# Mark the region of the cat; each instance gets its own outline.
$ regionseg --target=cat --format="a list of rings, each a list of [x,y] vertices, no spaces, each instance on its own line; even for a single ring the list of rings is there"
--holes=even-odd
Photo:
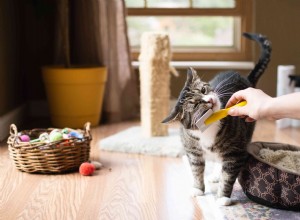
[[[174,107],[166,118],[161,123],[168,123],[176,121],[181,122],[180,135],[192,172],[194,179],[194,196],[199,196],[203,195],[205,191],[204,178],[205,160],[210,159],[221,163],[221,172],[217,195],[217,202],[221,205],[228,205],[232,204],[231,195],[235,181],[241,169],[244,165],[248,157],[246,149],[252,138],[255,126],[255,122],[246,122],[242,117],[233,117],[229,116],[210,125],[203,133],[197,128],[196,123],[199,119],[209,108],[215,112],[225,107],[227,102],[233,93],[249,87],[255,87],[259,79],[267,67],[271,56],[271,42],[264,36],[260,34],[250,33],[244,33],[243,36],[258,43],[261,48],[261,54],[259,60],[251,72],[245,77],[234,71],[228,71],[222,72],[217,75],[208,83],[201,80],[194,69],[190,67],[187,71],[187,78],[184,86]]]

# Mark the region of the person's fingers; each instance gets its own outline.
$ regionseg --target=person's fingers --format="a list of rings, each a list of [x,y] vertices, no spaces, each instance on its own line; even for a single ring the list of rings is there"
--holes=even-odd
[[[239,100],[234,96],[232,96],[228,101],[225,107],[226,108],[228,108],[236,104],[236,102],[237,104]]]
[[[256,120],[248,116],[246,115],[248,115],[242,107],[235,107],[237,108],[233,108],[229,110],[228,114],[232,116],[239,116],[241,118],[245,118],[245,121],[248,122],[252,122],[256,121]]]
[[[243,91],[239,91],[239,92],[234,93],[228,101],[226,105],[226,108],[230,107],[240,102],[241,101],[245,100],[244,94],[243,94],[244,92]]]
[[[228,111],[228,113],[229,115],[234,116],[239,116],[248,115],[247,108],[243,107],[234,107],[232,108]]]
[[[235,116],[237,116],[237,112],[235,108],[231,108],[228,112],[228,115]]]

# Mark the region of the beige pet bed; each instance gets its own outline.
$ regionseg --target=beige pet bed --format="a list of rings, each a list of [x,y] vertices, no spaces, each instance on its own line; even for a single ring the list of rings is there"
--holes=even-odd
[[[248,197],[250,199],[256,202],[270,207],[298,211],[300,211],[300,147],[280,143],[262,142],[254,142],[249,145],[248,150],[250,157],[246,166],[240,173],[239,180],[244,192]]]

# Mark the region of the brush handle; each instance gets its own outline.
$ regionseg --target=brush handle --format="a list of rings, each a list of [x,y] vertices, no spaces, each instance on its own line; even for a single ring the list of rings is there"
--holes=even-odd
[[[224,118],[228,115],[228,111],[232,108],[235,107],[239,107],[244,106],[248,103],[245,101],[243,101],[235,105],[228,108],[219,110],[220,111],[215,112],[209,117],[204,121],[205,125],[208,125],[216,121],[220,120]]]

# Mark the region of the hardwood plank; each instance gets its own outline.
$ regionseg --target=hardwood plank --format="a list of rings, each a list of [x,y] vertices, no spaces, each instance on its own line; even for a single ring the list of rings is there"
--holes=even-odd
[[[277,128],[275,122],[271,121],[267,121],[263,120],[265,121],[259,121],[257,124],[253,137],[252,141],[261,141],[278,142],[296,145],[300,145],[300,128],[289,127],[287,128],[281,129]]]

